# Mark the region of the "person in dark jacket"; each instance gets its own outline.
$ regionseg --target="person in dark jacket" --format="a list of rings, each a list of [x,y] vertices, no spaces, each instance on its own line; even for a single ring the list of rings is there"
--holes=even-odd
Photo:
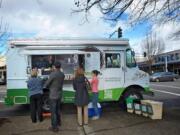
[[[51,119],[51,127],[49,127],[49,131],[50,130],[54,132],[56,132],[60,129],[57,127],[61,126],[61,121],[60,110],[60,106],[62,94],[63,84],[65,76],[63,72],[60,71],[61,65],[61,63],[57,62],[55,64],[55,70],[50,74],[49,78],[46,82],[44,86],[44,88],[48,88],[50,91],[49,95],[50,103]]]
[[[88,106],[87,106],[89,102],[88,89],[87,91],[86,84],[86,79],[84,75],[84,72],[82,68],[78,68],[75,73],[75,77],[73,81],[73,85],[75,92],[76,90],[75,95],[75,104],[77,107],[77,111],[78,123],[81,127],[83,124],[83,119],[85,125],[88,124]],[[83,111],[83,116],[82,114]]]
[[[42,81],[41,79],[37,77],[37,70],[35,69],[33,69],[31,73],[31,77],[28,81],[27,84],[28,90],[29,88],[30,103],[31,119],[33,123],[36,123],[37,121],[37,117],[38,115],[38,119],[41,123],[43,121],[42,112],[42,93],[43,95]]]

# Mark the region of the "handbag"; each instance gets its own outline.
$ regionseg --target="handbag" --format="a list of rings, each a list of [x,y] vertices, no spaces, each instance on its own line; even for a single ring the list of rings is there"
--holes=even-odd
[[[85,86],[88,91],[91,91],[92,90],[91,85],[88,79],[85,77]]]

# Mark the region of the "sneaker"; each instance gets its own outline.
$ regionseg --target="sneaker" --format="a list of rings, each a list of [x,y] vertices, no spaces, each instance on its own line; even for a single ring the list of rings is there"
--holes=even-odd
[[[99,116],[96,116],[92,117],[92,120],[95,120],[99,119]]]
[[[78,126],[81,127],[83,126],[83,124],[79,124],[78,122]]]
[[[53,132],[58,132],[59,130],[59,128],[48,127],[50,128],[47,129]]]

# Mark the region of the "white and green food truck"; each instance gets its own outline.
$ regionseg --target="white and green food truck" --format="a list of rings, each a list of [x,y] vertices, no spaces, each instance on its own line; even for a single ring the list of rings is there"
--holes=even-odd
[[[119,101],[131,96],[138,98],[142,98],[142,94],[151,94],[149,86],[149,75],[139,69],[135,61],[134,57],[134,53],[131,49],[128,40],[124,39],[52,39],[44,40],[32,39],[30,40],[11,40],[9,44],[7,56],[7,94],[5,98],[5,102],[7,105],[22,104],[28,104],[29,102],[28,92],[27,85],[27,81],[30,76],[30,69],[34,68],[38,68],[38,76],[45,80],[47,79],[51,71],[51,68],[54,62],[58,61],[61,62],[63,71],[65,75],[65,79],[63,89],[63,96],[62,101],[65,103],[74,103],[74,98],[75,92],[72,86],[72,79],[74,74],[74,70],[79,66],[83,67],[88,78],[91,78],[91,71],[96,70],[100,71],[99,80],[99,102],[110,101]],[[48,92],[45,92],[44,99],[44,108],[48,107]]]

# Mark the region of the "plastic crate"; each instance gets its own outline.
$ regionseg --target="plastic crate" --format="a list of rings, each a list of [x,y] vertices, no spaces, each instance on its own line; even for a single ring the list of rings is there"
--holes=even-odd
[[[141,107],[141,101],[139,99],[135,99],[133,103],[134,109],[135,110],[135,114],[141,115],[142,114]]]
[[[134,112],[134,105],[133,104],[134,98],[128,97],[126,100],[127,112],[132,113]]]

